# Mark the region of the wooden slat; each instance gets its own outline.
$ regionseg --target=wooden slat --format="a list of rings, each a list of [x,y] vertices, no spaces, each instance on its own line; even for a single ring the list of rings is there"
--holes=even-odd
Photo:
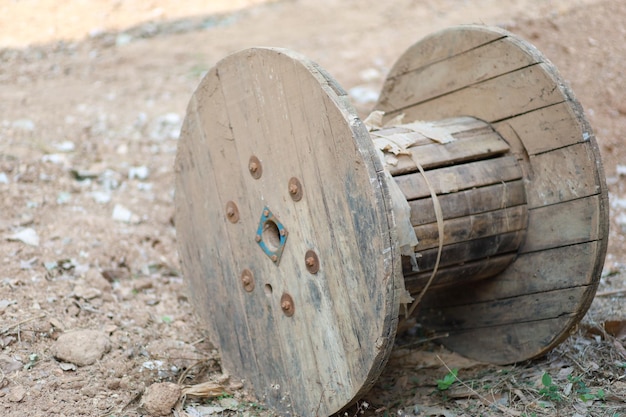
[[[398,155],[398,165],[389,167],[389,172],[393,175],[407,174],[418,170],[413,157],[417,160],[424,169],[431,169],[463,162],[489,158],[497,155],[501,155],[505,153],[510,149],[507,143],[496,134],[492,132],[486,132],[470,138],[457,140],[446,144],[431,143],[423,146],[416,146],[409,148],[412,156],[402,155]]]
[[[238,160],[246,169],[249,155],[257,155],[263,163],[263,175],[261,180],[254,180],[248,174],[245,191],[248,196],[243,200],[252,206],[249,220],[245,223],[247,234],[243,234],[234,249],[243,260],[247,256],[241,251],[252,250],[252,259],[259,285],[271,284],[273,291],[269,298],[260,290],[250,295],[253,303],[269,304],[273,308],[271,320],[276,325],[273,331],[257,335],[254,340],[260,339],[259,354],[267,357],[260,367],[261,373],[257,379],[264,382],[266,386],[257,391],[257,395],[269,396],[271,403],[276,402],[271,386],[282,385],[287,372],[270,377],[265,370],[273,362],[285,363],[284,367],[306,374],[304,384],[313,383],[325,369],[318,367],[310,332],[294,343],[291,339],[294,321],[303,325],[301,320],[311,305],[303,301],[310,295],[299,286],[291,285],[259,249],[249,244],[251,237],[264,206],[268,205],[290,231],[302,219],[309,219],[308,215],[300,219],[291,218],[276,199],[281,197],[280,184],[285,187],[290,175],[301,178],[296,159],[289,157],[292,141],[280,130],[288,130],[283,116],[289,112],[284,96],[273,90],[275,85],[263,75],[267,72],[256,59],[248,59],[244,64],[237,60],[231,60],[221,65],[220,72],[225,96],[233,98],[230,104],[231,123],[241,154]],[[293,298],[298,313],[290,320],[286,320],[279,308],[282,292],[288,292]],[[341,343],[331,353],[337,356],[325,358],[337,366],[342,376],[346,374],[344,361],[340,360],[344,353],[343,347]],[[294,391],[293,395],[298,398],[297,402],[312,403],[320,400],[320,394],[311,390],[304,392]],[[285,257],[281,261],[281,269],[299,270],[295,256]],[[290,249],[297,253],[306,253],[306,245],[296,243],[292,236],[288,241]],[[253,96],[246,99],[248,106],[244,109],[238,108],[240,99],[248,94]],[[284,82],[289,83],[294,75],[289,71],[283,77]],[[280,146],[276,146],[266,139],[272,136],[279,140]],[[250,322],[256,323],[258,319],[246,312]],[[272,100],[272,106],[263,106],[264,100]],[[316,181],[308,179],[304,183],[308,186]],[[229,175],[228,167],[222,167],[225,175]],[[281,61],[273,64],[281,69]],[[307,240],[317,243],[315,239],[309,236]],[[335,335],[331,333],[328,338],[336,340]],[[258,198],[259,194],[268,196],[263,199]],[[318,295],[318,306],[323,301]],[[338,378],[339,383],[349,383]],[[272,340],[267,336],[274,334]]]
[[[474,84],[500,76],[526,67],[534,63],[534,58],[518,48],[511,48],[508,54],[502,53],[506,43],[511,41],[507,38],[503,38],[466,51],[460,54],[451,56],[443,60],[424,65],[412,71],[393,78],[393,89],[399,92],[393,96],[389,103],[381,101],[381,105],[405,108],[419,103],[414,100],[418,96],[421,102],[445,95]],[[383,89],[382,96],[387,97],[388,93]],[[456,113],[460,115],[467,113]]]
[[[431,285],[430,290],[434,290],[444,287],[463,287],[468,284],[485,279],[491,278],[502,271],[516,259],[517,254],[506,254],[508,255],[494,256],[486,260],[482,260],[475,262],[469,262],[462,265],[457,265],[450,267],[446,267],[439,269],[436,276]],[[413,272],[407,258],[406,266],[403,262],[406,289],[412,294],[417,294],[422,290],[428,281],[431,275],[431,271],[419,272]]]
[[[558,88],[554,88],[554,81],[544,64],[536,64],[489,80],[468,86],[445,95],[416,104],[407,103],[407,107],[390,113],[388,117],[392,117],[398,113],[404,113],[407,120],[429,120],[452,117],[456,115],[468,115],[490,122],[498,121],[565,101]]]
[[[486,258],[495,255],[516,252],[524,238],[524,232],[510,232],[473,240],[466,242],[443,246],[440,265],[442,267],[461,264],[465,262],[473,261]],[[417,261],[419,268],[423,271],[432,270],[435,264],[438,248],[419,251],[419,244],[415,252],[420,256]]]
[[[565,316],[543,320],[539,320],[522,323],[518,323],[456,332],[450,332],[448,337],[441,339],[442,344],[454,348],[455,352],[484,362],[498,364],[511,364],[511,358],[519,358],[530,359],[543,355],[554,347],[569,335],[568,329],[575,323],[577,317]],[[488,349],[484,346],[488,340]]]
[[[576,244],[605,238],[601,226],[601,213],[598,195],[570,201],[556,205],[542,207],[529,210],[529,222],[527,232],[528,238],[520,250],[522,253],[543,250],[563,246]]]
[[[512,157],[502,157],[426,171],[426,177],[437,194],[442,194],[509,181],[520,179],[522,175],[516,159]],[[421,173],[416,173],[395,177],[393,177],[407,199],[411,200],[430,196],[430,191]]]
[[[197,95],[198,108],[195,114],[201,129],[201,144],[211,143],[213,148],[209,155],[210,160],[205,169],[211,170],[216,182],[217,193],[211,197],[220,202],[219,207],[222,208],[221,218],[225,219],[225,207],[227,201],[233,201],[237,204],[241,220],[236,225],[226,221],[227,238],[220,243],[231,253],[223,259],[212,259],[211,263],[228,264],[230,275],[223,274],[224,280],[232,281],[226,284],[211,286],[214,290],[212,296],[222,300],[227,300],[232,297],[240,298],[242,305],[241,310],[235,313],[233,320],[245,320],[252,345],[246,348],[254,353],[259,371],[264,377],[249,381],[254,384],[255,392],[272,393],[263,385],[275,381],[279,381],[287,366],[285,358],[290,356],[289,346],[277,346],[267,338],[268,334],[284,335],[285,331],[271,303],[269,303],[262,291],[263,286],[266,282],[263,278],[271,275],[273,266],[265,262],[248,263],[251,259],[258,260],[262,259],[257,248],[250,247],[251,235],[254,225],[258,223],[263,208],[249,197],[249,183],[252,179],[247,170],[249,152],[241,141],[235,140],[248,126],[241,122],[241,113],[234,110],[232,99],[235,89],[240,97],[246,97],[244,92],[236,90],[239,86],[234,86],[221,69],[219,77],[216,70],[209,86],[204,87],[215,93],[208,95]],[[224,111],[228,113],[227,126],[236,125],[238,129],[230,129],[228,136],[213,136],[216,120],[212,119],[215,113]],[[249,267],[256,276],[258,291],[247,294],[242,288],[240,279],[241,271]],[[238,74],[238,68],[230,68],[230,75]],[[271,285],[277,289],[281,286],[275,281],[270,281]],[[258,320],[249,320],[248,317],[258,317]],[[248,100],[253,101],[255,96],[248,96]],[[232,292],[228,293],[225,288]]]
[[[437,196],[442,209],[443,217],[449,219],[466,216],[472,213],[477,213],[501,209],[508,207],[512,207],[526,203],[525,189],[523,180],[516,180],[509,182],[503,182],[478,188]],[[411,223],[415,226],[436,222],[436,218],[431,197],[417,200],[413,200],[409,202],[411,209]]]
[[[587,143],[580,143],[530,157],[530,166],[533,185],[527,188],[528,206],[534,208],[600,194],[600,187],[595,167],[596,156]]]
[[[521,205],[504,209],[474,214],[467,216],[448,220],[444,220],[444,235],[443,237],[445,244],[459,243],[475,239],[521,230],[526,228],[527,220],[527,210],[525,205]],[[419,242],[418,249],[423,250],[433,248],[438,246],[439,238],[438,227],[437,222],[419,226],[414,228],[417,237]]]
[[[600,248],[598,242],[588,242],[580,244],[556,248],[532,253],[520,254],[516,262],[494,279],[484,281],[468,286],[459,286],[447,288],[443,291],[433,291],[428,293],[424,300],[424,305],[434,308],[439,308],[449,306],[468,305],[477,302],[484,302],[521,296],[525,294],[532,294],[552,291],[567,288],[593,285],[595,265],[587,260],[597,255]]]
[[[532,294],[525,294],[518,297],[506,298],[450,307],[436,307],[432,309],[423,308],[419,320],[435,331],[453,331],[495,326],[550,319],[565,316],[575,316],[580,310],[577,301],[590,291],[589,285],[548,291]]]
[[[215,172],[211,169],[213,162],[203,146],[202,120],[198,116],[198,98],[193,96],[183,128],[176,159],[176,223],[178,234],[178,246],[185,278],[194,290],[190,292],[192,300],[198,308],[198,315],[209,329],[213,341],[221,346],[223,366],[227,369],[240,369],[245,366],[258,373],[257,359],[254,350],[249,348],[253,342],[246,320],[237,312],[244,309],[237,282],[238,271],[234,269],[225,217],[217,183]],[[216,71],[211,71],[205,78],[200,87],[207,90],[215,101],[212,106],[209,102],[203,110],[211,113],[217,123],[213,133],[219,138],[232,139],[219,89],[216,85]],[[206,277],[227,276],[222,287],[217,288],[210,285]],[[227,333],[218,331],[219,323],[229,323],[233,331]],[[282,372],[279,361],[268,372],[272,374]],[[262,388],[254,383],[254,388]],[[226,348],[233,348],[225,353]],[[265,316],[261,310],[258,314]]]
[[[503,33],[498,33],[490,28],[468,25],[464,31],[461,31],[457,28],[451,29],[447,29],[443,31],[426,37],[408,49],[398,61],[390,72],[389,77],[396,77],[412,70],[429,65],[436,62],[450,58],[507,36]],[[450,40],[447,42],[441,42],[439,38],[444,35]]]
[[[493,128],[502,133],[503,127],[507,125],[515,131],[515,135],[506,135],[505,139],[510,142],[523,137],[524,141],[523,145],[525,154],[534,155],[575,144],[589,139],[594,134],[589,131],[583,131],[583,126],[572,122],[576,115],[569,102],[563,102],[504,120],[495,124]]]

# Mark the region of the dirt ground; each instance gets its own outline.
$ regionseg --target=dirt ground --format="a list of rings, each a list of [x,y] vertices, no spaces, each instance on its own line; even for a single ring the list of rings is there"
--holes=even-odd
[[[361,115],[367,114],[391,65],[408,46],[429,33],[455,24],[476,23],[499,25],[531,41],[553,61],[573,87],[596,133],[604,161],[611,202],[611,228],[608,254],[597,297],[578,330],[566,342],[544,358],[508,367],[478,366],[428,343],[411,350],[397,349],[375,389],[344,415],[448,416],[626,416],[626,316],[625,303],[626,155],[622,134],[626,131],[625,75],[623,65],[626,60],[626,2],[610,0],[401,0],[241,1],[106,0],[11,0],[0,3],[0,320],[0,416],[144,416],[152,404],[140,395],[153,383],[167,381],[189,385],[208,380],[231,391],[216,398],[188,398],[175,413],[181,416],[230,415],[273,416],[235,380],[222,375],[218,353],[194,317],[178,262],[173,214],[173,161],[187,102],[205,71],[230,52],[253,46],[279,46],[299,51],[326,68],[352,96]],[[444,391],[436,383],[449,372],[442,364],[459,369],[459,379]],[[66,352],[83,340],[90,342],[83,352]],[[552,376],[552,384],[541,383],[545,373]]]

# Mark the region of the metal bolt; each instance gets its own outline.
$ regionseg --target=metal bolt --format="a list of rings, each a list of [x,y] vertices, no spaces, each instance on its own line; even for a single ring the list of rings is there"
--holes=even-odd
[[[250,157],[248,167],[250,173],[253,178],[258,179],[261,177],[262,173],[262,166],[260,160],[254,155]]]
[[[299,201],[301,200],[303,195],[302,192],[302,186],[300,182],[296,177],[291,177],[288,184],[288,189],[290,196],[291,197],[293,201]]]
[[[255,241],[258,242],[260,242],[262,239],[261,235],[256,235],[255,237]]]
[[[305,255],[305,264],[308,271],[312,274],[316,274],[319,270],[319,259],[315,251],[311,250],[308,250]]]
[[[281,297],[280,304],[281,308],[283,312],[286,316],[290,317],[294,314],[295,310],[295,308],[293,300],[291,296],[287,293],[283,293]]]
[[[278,257],[277,255],[273,255],[272,254],[271,259],[273,262],[277,262],[278,261]]]
[[[232,223],[237,223],[239,219],[239,214],[237,206],[233,201],[228,201],[226,207],[226,213],[228,220]]]
[[[241,280],[244,288],[246,292],[252,292],[254,289],[254,279],[252,271],[248,269],[244,269],[242,272],[241,276]]]
[[[269,215],[269,210],[264,210],[263,212],[263,216],[266,217],[270,216]]]
[[[280,236],[285,236],[286,233],[284,229],[280,229],[280,233],[279,231]]]

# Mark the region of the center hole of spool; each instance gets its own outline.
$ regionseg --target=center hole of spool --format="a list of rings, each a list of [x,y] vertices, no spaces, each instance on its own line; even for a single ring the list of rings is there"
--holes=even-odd
[[[276,218],[271,210],[266,205],[263,209],[259,223],[254,238],[257,243],[263,251],[276,266],[278,266],[286,243],[288,232],[284,225]]]
[[[281,245],[281,237],[279,228],[277,224],[272,220],[267,220],[264,224],[262,234],[263,240],[267,246],[269,250],[273,252],[277,251]]]

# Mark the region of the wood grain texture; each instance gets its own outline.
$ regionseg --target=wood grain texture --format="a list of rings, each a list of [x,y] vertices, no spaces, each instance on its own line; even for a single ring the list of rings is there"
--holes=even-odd
[[[608,241],[608,218],[607,191],[597,144],[579,103],[551,63],[533,46],[501,29],[476,26],[464,26],[441,31],[414,45],[400,58],[391,71],[376,108],[385,112],[389,118],[401,113],[405,115],[404,122],[471,116],[492,123],[495,129],[510,145],[510,153],[520,164],[524,188],[528,197],[528,230],[518,258],[499,276],[453,287],[437,288],[426,295],[418,319],[427,327],[450,333],[442,342],[455,351],[479,360],[507,363],[523,360],[545,353],[565,338],[589,307],[599,280]],[[420,186],[416,180],[401,177],[396,180],[407,194],[419,199],[410,202],[415,220],[421,217],[432,222],[434,217],[421,193],[407,189]],[[459,202],[459,213],[468,212],[467,203],[455,195],[441,195],[440,201]],[[509,311],[501,323],[495,318],[506,311],[499,309],[514,299],[518,308]],[[406,280],[419,288],[419,275],[415,274]],[[462,68],[472,68],[461,75],[455,73]],[[537,302],[538,309],[526,309]],[[425,74],[431,74],[426,80],[419,77]]]
[[[522,173],[516,159],[508,156],[478,161],[465,164],[430,170],[425,173],[429,182],[437,194],[445,194],[489,185],[521,179]],[[431,195],[423,175],[416,173],[394,177],[394,179],[407,199],[408,200],[423,198]]]
[[[392,347],[398,316],[401,269],[395,246],[395,234],[385,176],[365,127],[356,117],[340,87],[316,65],[289,51],[270,49],[250,49],[223,59],[204,79],[190,101],[177,156],[177,222],[183,271],[192,291],[194,304],[220,348],[225,371],[246,381],[261,400],[285,416],[331,415],[354,401],[374,383]],[[258,247],[254,236],[264,207],[268,207],[289,232],[279,267]],[[321,269],[315,274],[308,273],[303,255],[311,249],[318,254]],[[254,273],[255,287],[251,293],[244,290],[239,276],[245,267]],[[287,185],[293,176],[302,184],[302,200],[292,201]],[[226,201],[236,202],[241,219],[234,224],[226,220]],[[292,296],[295,313],[290,318],[282,312],[280,301],[284,292]],[[256,155],[263,167],[260,179],[253,178],[248,169],[249,158]]]

